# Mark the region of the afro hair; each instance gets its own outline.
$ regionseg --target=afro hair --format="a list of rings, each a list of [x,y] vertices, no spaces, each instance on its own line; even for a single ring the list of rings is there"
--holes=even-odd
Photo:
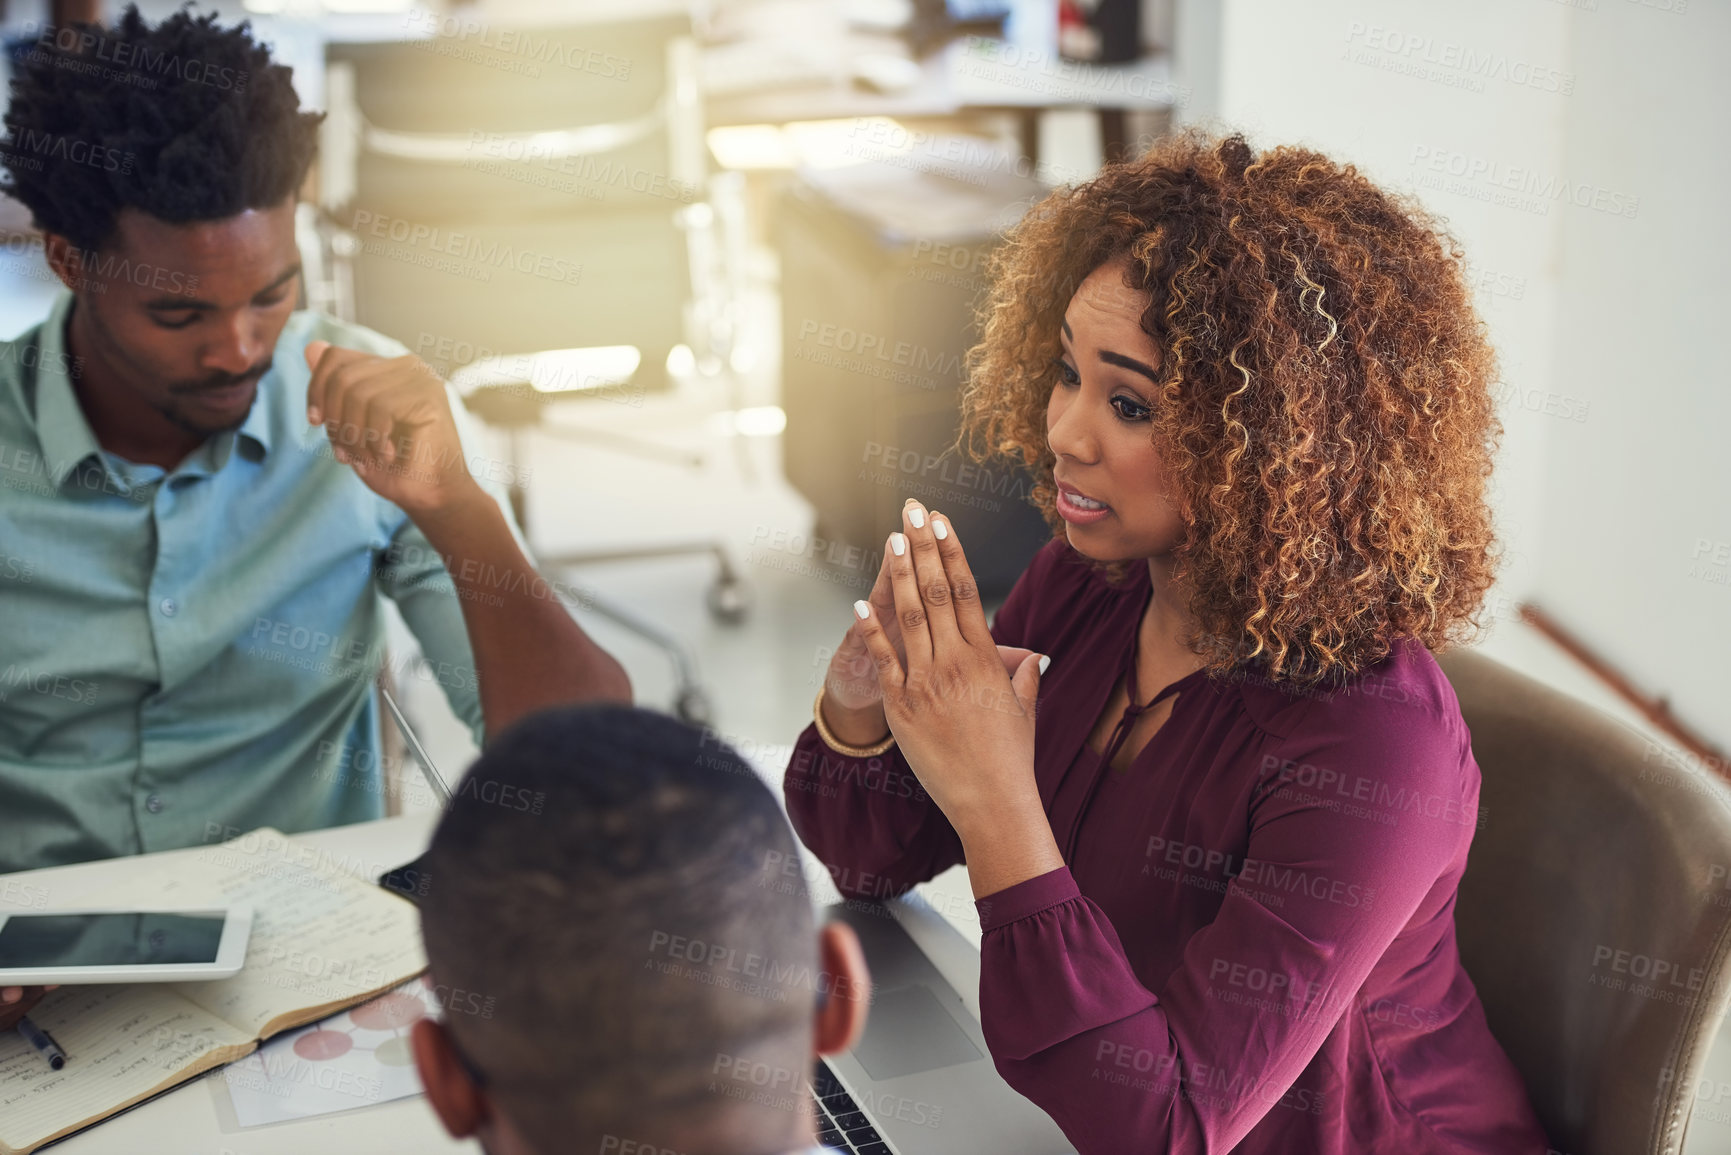
[[[3,154],[7,178],[0,187],[29,208],[38,227],[93,252],[110,240],[121,209],[132,208],[174,224],[220,219],[278,203],[298,187],[314,154],[321,114],[301,112],[288,67],[272,63],[268,49],[253,40],[249,23],[219,28],[215,14],[193,15],[187,6],[151,28],[130,4],[115,25],[46,26],[15,56]]]

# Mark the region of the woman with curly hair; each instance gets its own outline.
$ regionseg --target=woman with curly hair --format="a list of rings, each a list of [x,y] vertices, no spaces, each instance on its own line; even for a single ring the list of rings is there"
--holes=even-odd
[[[988,627],[954,522],[911,501],[839,650],[785,777],[794,826],[850,896],[888,897],[965,860],[982,920],[982,1022],[998,1071],[1057,1121],[1082,1155],[1134,1152],[1545,1152],[1547,1141],[1458,959],[1452,910],[1478,816],[1479,775],[1456,699],[1430,652],[1470,634],[1496,563],[1485,489],[1499,430],[1490,393],[1496,362],[1472,307],[1458,250],[1420,208],[1383,193],[1353,169],[1294,146],[1254,155],[1242,139],[1185,135],[1038,204],[1000,248],[963,406],[964,439],[975,455],[1012,455],[1036,473],[1035,499],[1062,535],[1039,553]]]

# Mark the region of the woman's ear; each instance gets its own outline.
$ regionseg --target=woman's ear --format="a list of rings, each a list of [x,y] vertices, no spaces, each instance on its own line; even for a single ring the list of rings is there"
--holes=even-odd
[[[423,1018],[414,1024],[411,1035],[411,1048],[418,1072],[432,1107],[451,1137],[461,1139],[474,1135],[489,1113],[484,1095],[465,1069],[444,1026],[431,1019]]]
[[[842,923],[832,922],[824,925],[819,932],[820,972],[826,985],[815,1014],[815,1047],[818,1054],[831,1054],[847,1050],[857,1041],[864,1028],[871,991],[871,982],[860,943],[853,929]]]

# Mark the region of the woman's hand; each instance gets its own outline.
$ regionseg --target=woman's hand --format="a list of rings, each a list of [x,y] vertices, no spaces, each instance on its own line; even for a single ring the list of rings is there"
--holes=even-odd
[[[903,509],[904,530],[886,542],[884,568],[888,571],[900,646],[893,642],[888,623],[892,617],[870,601],[856,602],[857,630],[871,658],[888,723],[907,762],[962,839],[976,895],[983,895],[1063,865],[1044,813],[1034,773],[1035,703],[1043,661],[1027,652],[1010,675],[990,633],[976,586],[954,529],[942,515],[928,516],[920,502],[910,500]]]
[[[865,643],[864,624],[856,617],[832,657],[826,674],[824,704],[825,720],[838,740],[859,746],[872,746],[889,732],[876,665]],[[886,546],[885,559],[866,601],[904,666],[906,658],[892,588],[890,561],[893,556]],[[1022,647],[995,646],[1007,676],[1012,675],[1033,652]]]
[[[857,616],[831,658],[827,672],[822,706],[826,722],[839,740],[856,746],[870,746],[882,739],[890,730],[882,708],[882,694],[875,663],[868,652]],[[896,622],[887,566],[882,566],[867,600],[886,624],[886,637],[891,647],[901,654],[901,634]]]

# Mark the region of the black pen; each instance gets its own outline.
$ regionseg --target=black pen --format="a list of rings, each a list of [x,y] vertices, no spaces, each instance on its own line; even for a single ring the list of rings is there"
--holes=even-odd
[[[27,1017],[22,1017],[16,1025],[16,1029],[35,1050],[43,1056],[53,1070],[60,1070],[66,1064],[66,1055],[54,1040]]]

